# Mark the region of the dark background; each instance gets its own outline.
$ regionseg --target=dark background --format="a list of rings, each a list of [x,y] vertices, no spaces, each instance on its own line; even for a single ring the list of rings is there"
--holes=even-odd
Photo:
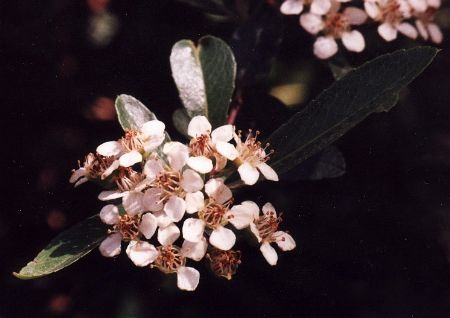
[[[230,41],[233,34],[246,21],[214,22],[197,9],[172,1],[29,1],[0,2],[0,60],[2,136],[1,140],[2,174],[0,225],[0,317],[196,317],[200,316],[319,317],[450,317],[450,42],[447,36],[441,46],[442,50],[431,66],[403,92],[401,102],[391,113],[374,114],[336,143],[347,160],[347,173],[341,178],[316,181],[265,183],[243,192],[237,199],[254,199],[260,204],[270,201],[284,213],[283,229],[288,229],[297,242],[297,250],[281,254],[277,267],[267,265],[256,246],[242,246],[243,262],[233,280],[217,279],[200,263],[201,278],[198,289],[191,293],[177,291],[174,277],[133,266],[124,254],[113,260],[101,257],[96,250],[75,264],[51,276],[31,281],[21,281],[10,275],[27,263],[60,231],[99,211],[102,205],[96,198],[99,189],[91,184],[75,189],[68,183],[71,169],[77,167],[77,161],[102,142],[118,138],[122,133],[113,113],[113,99],[123,92],[139,98],[166,123],[171,134],[177,136],[171,123],[171,114],[180,104],[170,71],[169,61],[170,47],[183,37],[195,40],[208,33]],[[255,23],[275,25],[261,46],[251,48],[250,42],[232,42],[238,61],[265,60],[264,52],[287,65],[301,63],[309,78],[305,102],[333,82],[328,66],[312,57],[312,38],[300,29],[296,17],[280,17],[272,7],[275,1],[268,1]],[[244,103],[237,125],[243,129],[256,126],[267,134],[293,112],[266,94],[271,81],[256,80],[250,75],[240,81]],[[118,30],[107,45],[95,44],[89,37],[89,18],[106,8],[118,19]],[[357,65],[382,53],[419,43],[401,39],[387,45],[376,36],[373,27],[367,27],[368,50],[362,55],[347,54],[351,63]],[[241,32],[251,32],[252,24]]]

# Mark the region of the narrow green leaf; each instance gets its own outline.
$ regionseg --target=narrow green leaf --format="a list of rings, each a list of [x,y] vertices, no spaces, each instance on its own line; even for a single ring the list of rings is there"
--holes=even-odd
[[[276,152],[271,164],[280,175],[289,171],[303,161],[316,153],[339,138],[350,129],[374,112],[388,110],[394,106],[397,100],[398,90],[407,85],[429,65],[437,53],[437,49],[430,47],[419,47],[407,50],[401,50],[381,56],[348,73],[320,94],[316,99],[309,103],[303,111],[296,114],[287,122],[281,126],[269,137],[268,141]]]
[[[178,89],[180,97],[187,112],[190,118],[199,115],[207,116],[213,127],[217,127],[226,123],[229,105],[233,94],[236,71],[236,64],[231,50],[226,43],[218,38],[210,36],[206,36],[201,38],[197,47],[190,40],[182,40],[178,42],[173,46],[170,60],[173,77]]]
[[[42,277],[65,268],[83,257],[100,244],[107,234],[107,227],[101,221],[97,214],[81,222],[69,229],[61,233],[56,237],[36,256],[34,260],[30,262],[17,273],[13,273],[17,278],[24,279],[32,279]]]
[[[133,129],[139,129],[145,122],[156,119],[156,116],[143,104],[135,98],[129,95],[122,94],[117,97],[115,103],[116,110],[118,118],[120,124],[124,130]]]

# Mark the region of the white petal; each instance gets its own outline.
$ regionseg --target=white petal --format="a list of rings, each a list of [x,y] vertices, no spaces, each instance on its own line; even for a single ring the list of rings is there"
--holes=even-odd
[[[387,23],[384,23],[378,26],[378,32],[381,37],[388,42],[393,40],[396,39],[397,35],[397,30],[391,24]]]
[[[125,195],[122,200],[122,203],[125,210],[128,215],[133,216],[143,212],[146,210],[142,203],[142,200],[144,195],[142,192],[138,192],[132,191]]]
[[[162,122],[158,120],[152,120],[143,124],[140,130],[144,135],[148,137],[155,136],[164,136],[165,124]]]
[[[98,154],[108,157],[113,156],[117,156],[123,151],[123,147],[122,146],[119,142],[115,141],[110,141],[102,144],[98,146],[96,150]]]
[[[176,222],[180,221],[183,217],[186,210],[186,204],[184,200],[183,199],[176,196],[171,196],[164,206],[164,212],[175,222]]]
[[[101,178],[103,180],[105,179],[113,173],[120,165],[119,160],[114,160],[111,165],[102,173]]]
[[[365,43],[364,39],[362,35],[359,31],[355,30],[348,32],[344,32],[342,37],[342,41],[347,50],[355,52],[359,52],[363,51],[365,47]]]
[[[123,197],[127,192],[122,192],[119,190],[110,190],[108,191],[103,191],[98,195],[98,199],[102,201],[107,201],[112,200]]]
[[[207,249],[208,244],[206,239],[203,236],[200,241],[195,243],[185,240],[182,245],[181,251],[182,255],[195,261],[199,261],[205,256]]]
[[[299,0],[285,0],[282,4],[280,8],[281,13],[287,15],[297,15],[301,13],[303,9],[303,2]]]
[[[200,211],[204,206],[204,196],[202,192],[200,191],[196,191],[198,192],[191,193],[187,193],[185,197],[186,207],[186,212],[190,214]]]
[[[416,27],[419,33],[424,40],[428,40],[428,36],[429,37],[427,29],[425,27],[424,23],[420,20],[417,19],[415,22]]]
[[[336,41],[331,37],[318,37],[315,42],[313,51],[316,56],[321,59],[326,59],[336,54],[338,50],[338,47]]]
[[[215,178],[208,180],[209,181],[205,184],[205,188],[204,190],[206,194],[217,202],[221,204],[222,204],[231,199],[232,197],[232,193],[230,189],[225,185],[223,179],[219,178]]]
[[[70,177],[69,181],[70,183],[74,183],[78,181],[81,178],[85,176],[86,171],[87,170],[83,167],[80,168],[73,171],[71,176]]]
[[[176,170],[179,171],[184,167],[188,159],[189,155],[189,150],[187,146],[179,142],[169,142],[164,145],[163,151],[167,156],[168,161],[171,167]]]
[[[200,273],[195,269],[191,267],[188,267],[182,266],[178,268],[177,273],[177,285],[179,289],[188,291],[192,291],[196,289],[198,285],[200,276]]]
[[[226,228],[222,226],[217,226],[217,228],[213,230],[209,238],[210,244],[221,250],[227,250],[231,249],[234,245],[236,240],[236,237],[232,230]]]
[[[348,22],[352,25],[360,25],[366,22],[367,18],[367,15],[365,11],[359,8],[355,7],[348,7],[344,10],[343,14],[348,20]]]
[[[427,0],[427,4],[429,7],[436,8],[436,9],[440,7],[441,5],[441,0]]]
[[[80,178],[76,183],[75,181],[74,187],[77,187],[82,184],[88,181],[89,181],[89,179],[85,177]]]
[[[154,212],[159,211],[163,209],[164,205],[161,199],[161,195],[162,193],[160,189],[158,188],[151,188],[147,190],[146,190],[142,198],[142,204],[145,209]]]
[[[235,160],[239,154],[235,146],[227,142],[219,141],[218,141],[215,146],[218,153],[225,157],[229,160]]]
[[[424,0],[409,0],[408,2],[413,9],[418,12],[422,12],[426,11],[427,7],[427,2]]]
[[[187,192],[195,192],[199,191],[203,189],[204,183],[202,177],[195,171],[191,169],[187,169],[183,171],[181,183],[182,188]]]
[[[172,223],[172,219],[166,215],[164,211],[157,211],[159,212],[154,212],[153,214],[157,220],[158,227],[164,228],[168,226]]]
[[[257,165],[258,170],[260,171],[267,180],[275,181],[279,181],[278,175],[277,174],[268,164],[264,163],[261,163]]]
[[[142,216],[141,221],[139,225],[139,231],[143,234],[146,239],[150,239],[155,233],[158,225],[158,222],[155,216],[151,213],[147,213]]]
[[[276,242],[279,247],[284,251],[288,251],[293,249],[297,246],[296,245],[295,241],[291,235],[283,231],[278,231],[274,233],[274,237],[276,237]]]
[[[273,266],[276,265],[278,258],[277,252],[275,250],[269,243],[265,242],[261,245],[260,250],[264,257],[269,264]]]
[[[379,6],[373,1],[368,0],[364,1],[364,8],[369,17],[370,17],[373,19],[377,19],[381,12]]]
[[[207,173],[211,171],[212,171],[213,167],[212,161],[208,158],[203,156],[199,156],[197,157],[190,157],[187,161],[188,166],[197,171],[203,174]]]
[[[414,26],[409,23],[404,22],[396,26],[397,30],[406,36],[412,39],[416,39],[418,35],[418,33]]]
[[[237,229],[240,230],[245,228],[249,226],[252,221],[253,223],[254,216],[253,211],[248,209],[246,205],[234,205],[227,214],[229,222]]]
[[[119,159],[120,166],[125,167],[130,167],[137,163],[141,162],[142,160],[142,156],[138,151],[134,151],[133,149],[133,151],[123,154]]]
[[[260,237],[259,232],[254,222],[253,221],[250,225],[250,229],[253,234],[254,234],[258,241],[259,242],[261,242],[262,238]]]
[[[329,12],[329,11],[331,7],[331,1],[329,0],[313,0],[310,8],[311,13],[319,15],[324,15]]]
[[[433,23],[429,23],[427,27],[432,41],[437,44],[439,44],[441,43],[443,39],[443,35],[438,25],[437,25]]]
[[[244,163],[239,166],[238,171],[241,178],[244,183],[248,185],[252,185],[256,183],[258,181],[259,177],[259,173],[257,169],[245,161]]]
[[[160,172],[164,170],[164,163],[162,160],[150,159],[145,163],[143,171],[147,178],[152,181],[153,180],[157,177]]]
[[[159,253],[155,247],[151,244],[145,241],[130,241],[126,250],[127,254],[131,260],[136,266],[143,267],[148,265],[154,261],[158,257]]]
[[[324,27],[324,23],[321,16],[311,13],[305,13],[300,16],[300,23],[303,28],[308,32],[312,34],[316,34],[321,31]]]
[[[193,117],[188,126],[188,130],[187,132],[189,136],[194,137],[198,137],[204,134],[205,134],[209,135],[211,131],[212,127],[208,120],[205,116],[196,116],[194,117]]]
[[[99,250],[102,255],[106,257],[113,257],[119,254],[120,254],[121,248],[121,243],[122,237],[120,233],[113,233],[105,238],[101,243],[99,247]]]
[[[183,237],[184,239],[194,243],[198,242],[203,238],[203,234],[205,226],[205,222],[201,220],[196,218],[189,218],[184,221],[182,229]]]
[[[180,235],[180,231],[178,227],[173,223],[171,223],[171,224],[164,228],[159,227],[157,237],[159,243],[164,246],[170,245],[174,243],[179,237]]]
[[[258,206],[255,202],[251,201],[245,201],[240,204],[244,206],[250,213],[252,213],[254,219],[258,219],[259,218],[259,214],[260,210]]]
[[[101,210],[99,214],[100,218],[101,219],[103,223],[111,225],[116,224],[117,224],[120,218],[119,211],[119,210],[116,205],[110,204],[105,206],[101,209]]]
[[[277,216],[277,215],[276,211],[274,207],[271,203],[267,202],[262,208],[262,212],[265,213],[263,214],[268,216],[270,215],[276,218]]]
[[[149,153],[154,150],[161,145],[164,141],[166,137],[166,135],[164,134],[162,135],[152,136],[147,138],[144,142],[143,147],[145,152],[148,153]]]

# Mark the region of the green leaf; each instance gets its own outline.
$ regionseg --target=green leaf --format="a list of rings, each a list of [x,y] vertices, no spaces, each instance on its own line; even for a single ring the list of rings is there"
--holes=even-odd
[[[124,130],[133,129],[139,129],[145,122],[156,119],[156,116],[143,104],[135,98],[129,95],[122,94],[117,97],[115,103],[116,110],[118,118],[120,124]]]
[[[50,242],[34,259],[21,269],[19,273],[13,272],[14,276],[21,279],[32,279],[41,277],[58,271],[72,264],[87,254],[101,243],[107,234],[107,229],[106,225],[102,223],[97,214],[81,222],[69,229],[61,233]]]
[[[190,118],[186,111],[186,109],[182,108],[177,108],[172,115],[172,119],[174,126],[178,132],[189,139],[191,139],[190,138],[187,133],[188,126],[189,124]]]
[[[226,123],[229,105],[233,94],[236,71],[236,64],[231,50],[226,43],[218,38],[210,36],[206,36],[201,38],[197,47],[191,40],[182,40],[178,42],[173,46],[170,60],[173,77],[178,89],[180,97],[189,116],[191,118],[197,115],[203,115],[207,117],[214,128]]]
[[[398,91],[407,85],[429,65],[437,53],[437,49],[430,47],[419,47],[407,50],[401,50],[381,56],[350,72],[321,93],[318,97],[307,105],[305,109],[295,115],[287,122],[281,126],[269,137],[268,141],[275,151],[274,157],[270,164],[280,175],[289,171],[303,161],[335,141],[373,112],[386,111],[393,107],[397,101]]]

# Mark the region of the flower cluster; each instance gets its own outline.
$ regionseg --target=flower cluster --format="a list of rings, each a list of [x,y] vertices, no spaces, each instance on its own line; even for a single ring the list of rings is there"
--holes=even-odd
[[[378,24],[378,33],[384,40],[389,41],[396,39],[399,32],[412,39],[416,39],[419,33],[424,40],[430,40],[435,43],[441,43],[443,38],[442,32],[434,21],[434,16],[441,4],[440,0],[364,0],[363,5],[364,9],[353,6],[341,5],[351,0],[285,0],[280,7],[281,12],[286,15],[300,15],[300,25],[308,32],[317,36],[314,46],[314,53],[318,58],[326,59],[336,54],[338,50],[337,40],[340,40],[346,49],[353,52],[362,52],[365,47],[365,40],[360,31],[352,28],[366,23],[370,20]],[[309,12],[303,13],[305,5],[309,7]]]
[[[277,173],[267,164],[271,152],[257,140],[259,133],[250,131],[243,141],[241,131],[236,132],[234,126],[226,125],[213,129],[205,116],[196,116],[190,121],[187,132],[191,138],[188,144],[166,140],[165,124],[157,120],[147,122],[139,129],[127,130],[121,139],[104,143],[97,147],[96,153],[89,153],[79,169],[73,171],[70,181],[76,186],[87,181],[95,181],[105,186],[106,190],[99,194],[99,199],[108,203],[100,211],[100,220],[109,226],[108,235],[100,244],[99,249],[103,256],[114,257],[121,253],[122,242],[127,242],[126,253],[136,266],[155,268],[167,274],[176,273],[178,288],[185,290],[195,290],[199,282],[200,273],[186,262],[198,262],[205,258],[216,275],[230,279],[241,262],[241,253],[233,249],[236,242],[235,230],[250,229],[260,244],[260,249],[264,257],[271,266],[277,263],[277,253],[270,243],[276,243],[282,251],[292,250],[296,245],[294,239],[286,232],[278,230],[281,218],[269,202],[260,209],[256,203],[248,200],[235,205],[232,192],[225,179],[236,171],[245,185],[254,185],[261,176],[269,180],[278,181]]]

